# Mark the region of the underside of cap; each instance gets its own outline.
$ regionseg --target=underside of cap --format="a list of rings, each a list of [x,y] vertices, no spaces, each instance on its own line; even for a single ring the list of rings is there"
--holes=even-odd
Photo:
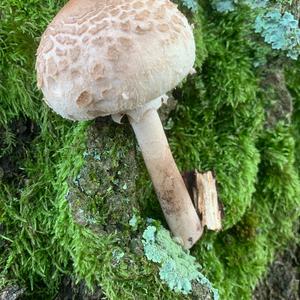
[[[45,100],[54,111],[66,118],[74,120],[86,120],[101,116],[121,113],[141,107],[147,102],[157,98],[175,87],[189,72],[194,64],[195,56],[195,46],[192,31],[186,19],[178,10],[174,4],[167,0],[147,0],[131,1],[127,0],[99,1],[71,0],[61,11],[49,26],[43,36],[37,54],[37,65],[38,83],[44,94]]]
[[[112,119],[117,123],[121,124],[122,119],[125,114],[133,121],[136,122],[140,122],[144,115],[147,111],[152,109],[157,110],[161,107],[162,104],[167,104],[167,101],[169,97],[167,95],[163,95],[163,96],[157,98],[153,100],[147,102],[140,107],[131,110],[127,110],[123,112],[120,112],[116,114],[112,114]]]

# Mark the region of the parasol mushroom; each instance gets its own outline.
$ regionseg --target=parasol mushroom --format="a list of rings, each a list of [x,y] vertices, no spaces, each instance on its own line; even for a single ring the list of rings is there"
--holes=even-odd
[[[125,0],[70,0],[61,10],[47,28],[42,37],[37,53],[37,60],[36,64],[38,84],[44,95],[46,103],[57,113],[70,120],[89,120],[101,116],[111,115],[115,121],[120,121],[121,117],[126,114],[133,128],[167,222],[173,234],[181,240],[185,248],[190,248],[199,239],[203,230],[189,195],[171,153],[157,110],[165,98],[165,94],[177,86],[192,69],[195,58],[195,46],[192,30],[186,19],[170,0],[139,0],[135,1]]]

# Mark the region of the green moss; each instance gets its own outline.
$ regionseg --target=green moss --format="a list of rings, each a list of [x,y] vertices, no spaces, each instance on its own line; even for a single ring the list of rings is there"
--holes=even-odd
[[[171,133],[171,143],[175,151],[177,160],[183,169],[213,170],[216,174],[221,198],[226,208],[225,228],[230,227],[240,220],[251,203],[258,169],[259,153],[255,145],[264,120],[263,111],[263,101],[257,95],[259,88],[253,68],[251,57],[252,50],[247,41],[252,30],[245,20],[247,11],[229,15],[223,19],[218,19],[218,24],[214,24],[215,20],[209,11],[203,27],[204,44],[207,48],[208,54],[202,65],[201,73],[192,77],[177,96],[181,100],[174,118],[175,123]]]
[[[5,227],[4,237],[7,242],[3,247],[1,262],[2,270],[1,275],[8,280],[17,279],[19,284],[33,288],[39,283],[41,294],[50,295],[55,292],[59,284],[61,272],[67,265],[70,257],[65,256],[59,244],[53,242],[55,238],[54,229],[56,218],[60,212],[56,199],[64,196],[68,187],[65,181],[69,175],[74,174],[78,171],[82,160],[78,158],[78,154],[84,145],[84,140],[86,124],[83,123],[79,125],[61,128],[57,127],[55,132],[45,129],[42,135],[36,139],[34,147],[23,164],[26,171],[26,185],[17,190],[12,186],[1,184],[1,222]],[[49,149],[56,150],[49,154]],[[55,260],[55,268],[52,267]]]
[[[293,97],[293,115],[292,119],[293,127],[292,125],[293,130],[293,134],[295,142],[295,146],[296,150],[295,152],[296,156],[296,164],[298,172],[300,171],[300,67],[299,62],[296,63],[292,65],[294,66],[288,65],[286,68],[285,72],[287,80],[287,85],[291,94]]]

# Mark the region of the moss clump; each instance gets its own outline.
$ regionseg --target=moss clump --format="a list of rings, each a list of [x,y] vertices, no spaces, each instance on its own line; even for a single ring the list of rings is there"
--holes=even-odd
[[[34,293],[47,297],[54,294],[60,282],[62,270],[66,269],[70,258],[66,256],[59,243],[55,242],[56,238],[56,227],[57,217],[65,211],[59,206],[59,201],[65,201],[64,196],[68,188],[66,180],[70,176],[74,175],[79,170],[82,160],[78,155],[84,148],[86,124],[83,123],[75,126],[57,128],[53,131],[43,127],[43,134],[36,138],[32,149],[21,163],[25,171],[25,183],[22,187],[1,183],[1,222],[4,227],[3,234],[5,242],[1,246],[2,255],[0,261],[1,269],[2,285],[17,280],[19,285],[28,287],[28,292],[38,284],[40,289]]]

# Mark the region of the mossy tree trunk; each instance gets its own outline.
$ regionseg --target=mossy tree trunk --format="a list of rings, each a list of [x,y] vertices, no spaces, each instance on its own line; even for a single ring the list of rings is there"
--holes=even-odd
[[[22,292],[24,299],[49,299],[75,296],[86,299],[182,299],[212,297],[206,290],[194,285],[194,294],[184,295],[173,292],[160,278],[159,265],[148,260],[143,249],[143,231],[148,226],[147,217],[158,219],[165,225],[161,211],[129,124],[117,125],[108,118],[86,123],[72,123],[61,119],[43,105],[42,96],[37,92],[34,67],[35,52],[40,34],[65,1],[13,1],[5,0],[0,2],[0,122],[1,126],[0,213],[0,289],[6,293],[10,289],[13,298]],[[243,6],[230,13],[220,14],[213,9],[210,1],[199,1],[199,11],[192,16],[197,47],[197,74],[192,76],[178,89],[174,91],[178,104],[165,124],[173,153],[181,170],[215,171],[219,195],[225,209],[224,230],[217,234],[207,232],[191,252],[203,267],[203,271],[219,289],[222,299],[250,299],[253,288],[264,273],[276,250],[281,249],[294,234],[295,222],[299,215],[300,184],[298,175],[300,159],[300,63],[290,62],[264,44],[253,32],[254,12]]]

